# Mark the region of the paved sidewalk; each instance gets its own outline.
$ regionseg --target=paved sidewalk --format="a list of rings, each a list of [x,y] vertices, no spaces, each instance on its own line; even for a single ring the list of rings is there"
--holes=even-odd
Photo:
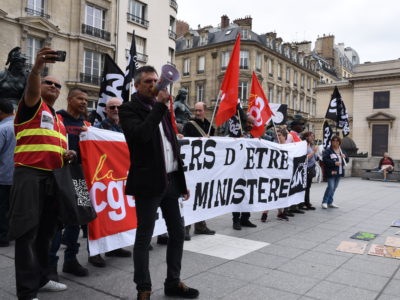
[[[184,254],[182,265],[182,278],[185,283],[200,290],[200,299],[305,299],[363,299],[395,300],[400,298],[400,260],[367,255],[366,253],[372,243],[383,244],[387,236],[393,236],[400,228],[390,227],[392,221],[400,218],[400,183],[392,183],[364,181],[358,178],[345,178],[340,183],[334,200],[341,208],[324,210],[319,207],[326,184],[313,184],[311,192],[312,203],[317,207],[317,211],[310,211],[303,215],[297,215],[288,222],[276,220],[276,211],[271,211],[266,224],[259,221],[261,213],[253,213],[251,220],[259,226],[236,231],[232,229],[231,215],[227,215],[208,221],[209,227],[216,230],[219,238],[233,245],[230,238],[236,237],[250,241],[237,240],[237,247],[243,249],[253,241],[257,249],[234,259],[223,259],[225,253],[203,254],[195,252],[202,236],[194,236],[192,241],[186,242]],[[107,267],[102,270],[87,264],[86,242],[81,238],[80,262],[89,268],[90,277],[80,278],[60,273],[61,282],[68,284],[68,291],[57,293],[39,293],[39,299],[136,299],[136,293],[132,280],[133,264],[131,258],[106,258]],[[15,299],[14,257],[14,247],[0,248],[0,300]],[[165,256],[165,247],[154,244],[154,250],[150,252],[151,270],[154,293],[151,299],[164,299],[162,285],[166,273]],[[341,241],[356,241],[349,238],[358,231],[362,231],[380,234],[375,240],[369,242],[366,252],[362,255],[337,252],[336,249]],[[236,253],[233,249],[229,255],[234,258]],[[63,267],[61,258],[59,270]]]

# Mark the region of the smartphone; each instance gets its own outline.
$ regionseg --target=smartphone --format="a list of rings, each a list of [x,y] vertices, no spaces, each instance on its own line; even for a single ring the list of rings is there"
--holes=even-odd
[[[66,51],[62,51],[58,50],[60,51],[56,51],[55,50],[54,55],[57,55],[57,57],[53,58],[47,58],[47,60],[57,61],[64,62],[65,62],[66,56]]]

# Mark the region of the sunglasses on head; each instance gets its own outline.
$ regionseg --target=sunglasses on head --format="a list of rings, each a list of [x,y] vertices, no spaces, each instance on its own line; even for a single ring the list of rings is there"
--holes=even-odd
[[[47,85],[54,85],[57,89],[61,89],[62,85],[61,87],[61,84],[48,80],[44,80],[41,82]]]
[[[112,106],[108,106],[108,107],[110,110],[114,110],[118,108],[120,106],[114,106],[116,105]]]

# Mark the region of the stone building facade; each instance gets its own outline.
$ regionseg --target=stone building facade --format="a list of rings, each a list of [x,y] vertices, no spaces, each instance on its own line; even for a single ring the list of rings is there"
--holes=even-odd
[[[67,54],[65,63],[48,64],[46,72],[59,77],[63,86],[60,97],[55,105],[57,109],[67,107],[66,99],[69,89],[73,87],[81,87],[89,92],[89,109],[95,108],[98,98],[99,86],[104,60],[104,54],[109,54],[117,63],[121,70],[125,70],[127,61],[126,52],[130,47],[132,32],[135,28],[137,37],[136,42],[138,52],[139,64],[151,63],[158,69],[167,62],[173,62],[175,43],[175,20],[178,6],[175,0],[145,0],[141,1],[131,0],[116,1],[112,0],[74,0],[68,1],[46,0],[3,0],[0,12],[0,68],[4,68],[8,53],[13,47],[20,46],[27,57],[28,64],[33,64],[37,52],[42,46],[47,46],[57,50],[65,50]]]
[[[239,94],[242,104],[246,107],[250,92],[252,71],[256,73],[268,98],[271,103],[282,103],[288,105],[290,115],[299,114],[309,121],[316,113],[316,99],[315,88],[319,79],[316,60],[312,59],[310,54],[306,55],[297,44],[286,43],[274,33],[258,34],[252,31],[252,21],[251,16],[235,20],[231,23],[228,17],[225,15],[221,17],[221,23],[219,27],[209,26],[195,30],[190,30],[185,33],[177,33],[183,35],[177,40],[176,49],[176,65],[182,76],[180,82],[175,88],[175,93],[180,87],[188,90],[188,106],[192,108],[195,102],[202,101],[206,102],[210,110],[214,107],[236,37],[240,32],[241,38]]]

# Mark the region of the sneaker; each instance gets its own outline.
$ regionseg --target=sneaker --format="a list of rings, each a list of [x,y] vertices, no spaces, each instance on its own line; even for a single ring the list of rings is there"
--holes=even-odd
[[[261,222],[265,223],[267,220],[268,214],[266,213],[262,213],[261,220]]]
[[[242,227],[249,227],[253,228],[257,227],[257,225],[252,223],[248,220],[244,220],[246,221],[241,221],[240,223]]]
[[[277,215],[277,218],[280,220],[284,220],[289,221],[289,218],[284,214],[286,213],[281,213]]]
[[[137,298],[137,300],[150,300],[150,296],[152,292],[150,291],[138,291]]]
[[[40,291],[53,292],[58,292],[63,291],[67,289],[67,286],[64,284],[50,280],[44,286],[39,289]]]
[[[322,203],[321,207],[324,209],[327,209],[328,207],[327,203]]]
[[[72,274],[80,277],[84,277],[89,275],[89,270],[80,265],[80,263],[75,259],[76,260],[68,261],[64,261],[62,272]]]
[[[194,233],[197,234],[214,235],[216,232],[213,230],[211,230],[207,227],[205,226],[201,228],[195,228]]]
[[[328,207],[331,208],[338,208],[340,207],[336,205],[332,203],[333,204],[329,204]]]
[[[233,229],[236,230],[241,230],[242,228],[241,227],[241,223],[239,221],[235,221],[234,223],[233,221]]]
[[[199,292],[197,289],[191,288],[187,286],[182,282],[179,282],[176,286],[172,287],[164,287],[164,293],[166,296],[183,298],[192,299],[196,298],[199,296]]]
[[[92,264],[93,266],[97,267],[102,268],[106,266],[106,262],[105,261],[101,256],[99,253],[98,255],[92,256],[91,255],[88,259],[88,262]]]
[[[159,235],[157,238],[157,244],[163,245],[167,245],[168,243],[168,234],[161,234],[163,235]]]
[[[105,253],[105,256],[108,257],[131,257],[132,253],[129,251],[122,248],[119,248]]]

